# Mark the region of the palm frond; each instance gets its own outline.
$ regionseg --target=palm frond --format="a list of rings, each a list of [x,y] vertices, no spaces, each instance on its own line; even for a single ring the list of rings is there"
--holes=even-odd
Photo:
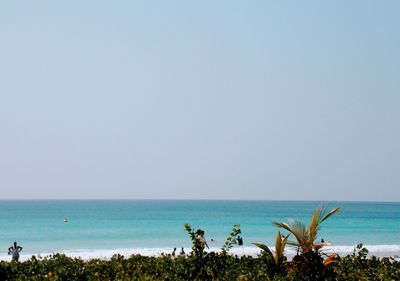
[[[264,251],[268,257],[269,259],[274,260],[274,256],[272,252],[269,248],[269,247],[264,244],[260,243],[251,243],[253,244],[257,247]]]
[[[339,212],[340,208],[341,207],[338,207],[334,209],[329,212],[328,214],[324,215],[320,222],[322,223],[322,222],[331,216],[338,212]]]
[[[317,237],[317,234],[320,228],[322,222],[334,214],[338,212],[340,208],[338,207],[332,210],[328,213],[326,208],[321,207],[323,206],[318,206],[314,211],[310,223],[308,230],[308,234],[309,244],[314,243]]]
[[[308,237],[310,241],[314,241],[316,237],[318,229],[318,227],[320,223],[320,219],[321,209],[317,207],[314,211],[308,228]]]
[[[330,255],[323,261],[323,265],[326,266],[334,262],[335,262],[335,258],[337,255],[338,254],[334,253]]]
[[[275,225],[286,230],[292,234],[293,234],[297,241],[298,242],[290,241],[287,242],[288,245],[294,247],[301,247],[302,252],[306,252],[314,250],[318,250],[324,246],[322,245],[315,244],[317,237],[318,232],[320,228],[322,222],[331,216],[339,211],[339,207],[334,209],[328,213],[326,209],[319,205],[314,211],[310,221],[310,224],[307,226],[301,221],[297,219],[289,219],[287,223],[283,222],[274,222]]]
[[[326,244],[327,243],[315,243],[313,246],[314,250],[318,250],[317,251],[324,247]]]
[[[289,219],[289,224],[291,227],[293,232],[291,233],[295,234],[296,233],[298,235],[295,235],[296,238],[301,247],[303,247],[306,243],[307,245],[308,234],[308,230],[306,225],[301,221],[297,219]]]
[[[297,219],[291,219],[290,218],[289,223],[279,222],[275,222],[273,223],[277,226],[285,229],[295,236],[297,243],[287,243],[290,245],[295,246],[299,246],[303,249],[307,249],[308,248],[307,235],[307,228],[304,224],[304,223]]]
[[[290,234],[285,237],[284,235],[282,239],[282,237],[281,233],[278,231],[277,239],[275,245],[275,254],[274,256],[276,264],[278,265],[283,261],[284,257],[284,251]]]
[[[287,245],[293,248],[297,248],[300,247],[300,246],[297,240],[295,241],[289,240],[288,242],[287,240]]]

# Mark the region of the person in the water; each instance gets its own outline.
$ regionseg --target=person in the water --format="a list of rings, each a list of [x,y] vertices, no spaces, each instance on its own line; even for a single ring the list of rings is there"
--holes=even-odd
[[[240,236],[238,236],[237,241],[239,246],[243,246],[243,238]]]
[[[18,245],[17,246],[17,242],[14,242],[13,246],[9,247],[8,250],[9,254],[13,255],[12,256],[12,261],[18,261],[20,256],[19,254],[22,250],[22,247]]]
[[[198,229],[197,232],[197,234],[199,238],[199,240],[203,249],[205,248],[203,247],[207,247],[208,250],[209,248],[209,247],[206,241],[205,236],[205,231],[200,229]]]

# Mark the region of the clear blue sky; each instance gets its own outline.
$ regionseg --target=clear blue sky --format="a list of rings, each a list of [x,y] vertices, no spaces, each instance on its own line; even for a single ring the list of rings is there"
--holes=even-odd
[[[0,10],[0,199],[67,198],[258,199],[343,200],[371,200],[400,201],[400,1],[94,1],[1,1]]]

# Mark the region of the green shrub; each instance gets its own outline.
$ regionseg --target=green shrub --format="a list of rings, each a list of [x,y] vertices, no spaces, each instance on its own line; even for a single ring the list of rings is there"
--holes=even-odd
[[[255,258],[248,256],[235,256],[224,253],[217,253],[211,252],[204,256],[199,264],[195,256],[184,257],[180,256],[175,258],[165,255],[157,257],[149,257],[138,255],[133,255],[127,258],[120,255],[115,255],[109,260],[94,259],[85,261],[79,258],[71,258],[61,254],[55,254],[49,257],[38,259],[34,257],[24,262],[12,262],[0,261],[0,280],[20,281],[31,280],[81,280],[85,281],[100,280],[215,280],[271,280],[275,281],[282,280],[313,280],[314,276],[299,274],[290,271],[290,267],[278,274],[273,275],[265,265],[266,257],[262,255]],[[360,245],[352,255],[336,258],[336,262],[331,264],[328,268],[324,269],[325,280],[398,280],[400,273],[400,263],[391,258],[367,257],[367,250]]]

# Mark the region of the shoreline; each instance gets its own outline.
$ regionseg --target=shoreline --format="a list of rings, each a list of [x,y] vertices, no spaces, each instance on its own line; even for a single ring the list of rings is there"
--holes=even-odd
[[[52,252],[32,253],[21,253],[20,257],[20,261],[24,261],[29,260],[33,256],[39,259],[49,257],[56,253],[65,255],[72,258],[80,258],[83,260],[99,259],[104,260],[109,260],[114,255],[119,254],[128,259],[131,255],[154,256],[168,255],[172,253],[173,248],[120,248],[118,249],[81,249],[57,251],[53,253]],[[369,250],[368,256],[385,257],[392,257],[399,261],[400,261],[400,245],[362,245]],[[228,253],[232,255],[257,257],[260,253],[260,249],[254,246],[241,246],[232,248]],[[327,246],[322,250],[328,254],[336,253],[341,256],[345,256],[353,253],[356,245],[351,246]],[[289,260],[296,254],[296,250],[289,248],[285,250],[285,254]],[[2,254],[0,257],[0,261],[10,261],[12,256]],[[212,247],[205,252],[219,252],[222,250],[216,247]],[[185,248],[185,253],[188,254],[191,252],[191,248]],[[271,247],[269,248],[272,250],[275,248]],[[176,252],[180,252],[178,248]]]

